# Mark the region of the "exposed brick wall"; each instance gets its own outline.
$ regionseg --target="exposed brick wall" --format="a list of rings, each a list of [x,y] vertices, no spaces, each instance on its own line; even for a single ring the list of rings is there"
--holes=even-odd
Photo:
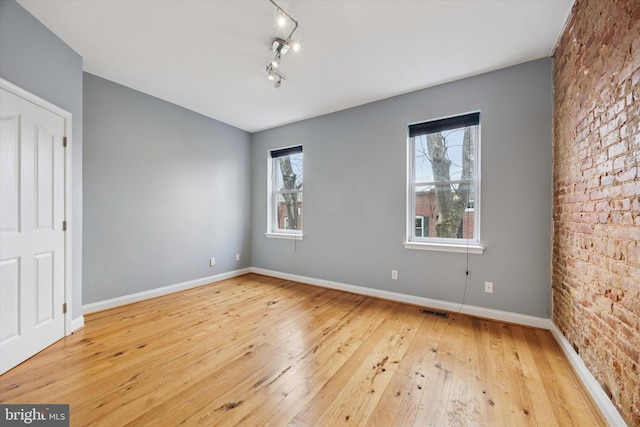
[[[640,426],[640,80],[640,0],[576,0],[569,20],[554,54],[554,165],[553,320],[573,346],[629,425]]]

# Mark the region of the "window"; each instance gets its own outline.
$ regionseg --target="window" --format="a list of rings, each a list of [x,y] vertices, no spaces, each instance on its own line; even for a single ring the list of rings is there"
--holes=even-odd
[[[266,236],[271,237],[302,239],[303,209],[303,157],[302,146],[271,150],[269,158],[269,180],[268,232]]]
[[[429,235],[429,217],[420,216],[416,216],[415,219],[415,236],[418,237],[428,237]]]
[[[405,247],[413,249],[460,250],[472,248],[470,252],[481,253],[483,249],[479,244],[479,142],[480,112],[409,125],[409,133],[408,152],[408,192],[407,239]]]

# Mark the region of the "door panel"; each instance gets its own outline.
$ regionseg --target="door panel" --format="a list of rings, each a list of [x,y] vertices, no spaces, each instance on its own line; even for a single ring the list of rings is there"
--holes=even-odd
[[[14,258],[0,261],[0,309],[2,312],[2,322],[0,322],[0,346],[2,346],[9,340],[19,335],[20,328],[19,305],[19,297],[20,293],[19,284],[19,258]]]
[[[18,142],[19,120],[18,116],[12,115],[8,116],[2,116],[0,120],[0,157],[2,160],[2,169],[0,169],[0,179],[2,183],[0,187],[0,233],[19,232],[19,227],[20,205],[19,200],[20,166],[19,147]]]
[[[63,312],[65,285],[65,243],[63,230],[65,193],[65,170],[63,140],[66,119],[54,113],[2,88],[0,95],[0,308],[0,373],[4,372],[63,337],[65,320]]]
[[[53,252],[35,255],[35,287],[36,285],[35,298],[36,305],[35,314],[35,326],[38,326],[45,322],[53,319],[54,309],[54,297],[55,291],[54,286],[55,284],[53,276]]]
[[[51,183],[55,181],[54,172],[54,135],[37,125],[35,135],[36,135],[35,144],[36,148],[35,152],[36,156],[35,161],[35,180],[36,184],[35,189],[36,213],[36,229],[52,229],[53,223],[54,208],[53,197],[53,189]]]

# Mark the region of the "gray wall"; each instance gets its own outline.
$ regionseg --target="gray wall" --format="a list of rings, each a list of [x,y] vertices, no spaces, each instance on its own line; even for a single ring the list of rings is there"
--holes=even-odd
[[[83,275],[85,304],[210,276],[250,266],[250,135],[246,132],[153,97],[90,74],[84,73],[85,148],[84,153],[84,208],[85,230]],[[216,267],[209,267],[209,257],[216,257]],[[235,253],[242,255],[239,263],[235,261]]]
[[[0,77],[72,113],[72,166],[72,221],[70,225],[72,232],[72,294],[71,311],[74,319],[82,315],[82,230],[83,226],[82,203],[83,112],[82,105],[82,58],[23,8],[12,0],[0,0]]]
[[[461,302],[465,290],[466,254],[410,250],[404,249],[402,243],[405,239],[407,124],[481,109],[481,241],[487,247],[484,255],[468,255],[470,274],[465,304],[548,318],[550,314],[551,183],[552,169],[552,99],[551,60],[542,59],[254,134],[252,140],[252,265],[256,267],[451,302]],[[304,151],[304,241],[266,239],[267,158],[269,149],[302,143]],[[483,293],[483,281],[494,281],[494,294]],[[391,269],[399,270],[399,280],[391,280]]]

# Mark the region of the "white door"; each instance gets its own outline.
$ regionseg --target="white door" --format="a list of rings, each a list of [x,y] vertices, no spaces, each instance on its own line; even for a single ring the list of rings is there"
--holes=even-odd
[[[63,142],[65,123],[64,118],[1,87],[0,100],[0,375],[65,336],[65,318],[63,311],[65,292],[65,242],[63,228],[65,208],[65,156]]]

